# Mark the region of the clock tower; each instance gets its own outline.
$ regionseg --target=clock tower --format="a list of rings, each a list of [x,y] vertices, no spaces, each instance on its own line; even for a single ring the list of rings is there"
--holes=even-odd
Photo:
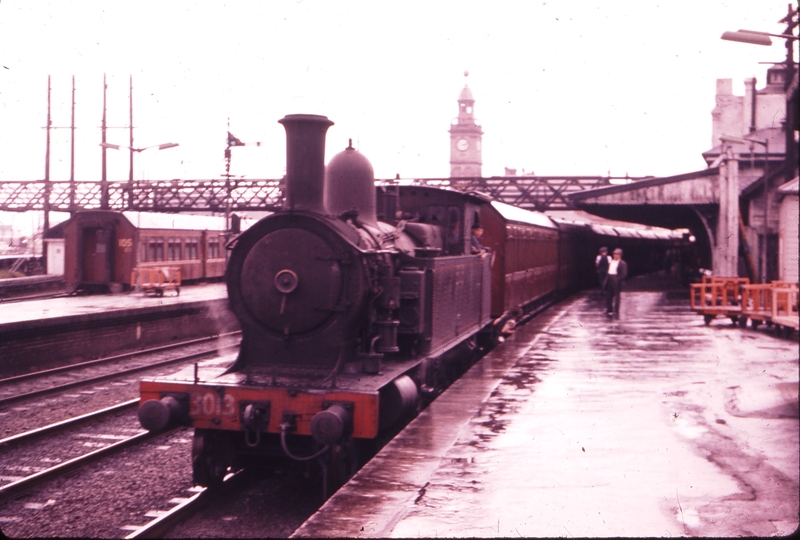
[[[481,137],[483,133],[480,125],[474,117],[474,99],[471,91],[466,84],[458,97],[459,112],[457,117],[452,121],[450,131],[450,177],[482,177]],[[465,77],[469,75],[465,72]]]

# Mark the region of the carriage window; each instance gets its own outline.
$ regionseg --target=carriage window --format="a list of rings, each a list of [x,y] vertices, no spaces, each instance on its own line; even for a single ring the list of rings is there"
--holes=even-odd
[[[169,237],[167,244],[167,260],[181,260],[181,238]]]
[[[195,260],[199,259],[198,240],[197,238],[186,239],[185,246],[185,258],[189,260]]]
[[[208,259],[220,258],[220,252],[219,237],[213,237],[208,239]]]
[[[149,240],[148,261],[164,261],[164,237],[151,237]]]

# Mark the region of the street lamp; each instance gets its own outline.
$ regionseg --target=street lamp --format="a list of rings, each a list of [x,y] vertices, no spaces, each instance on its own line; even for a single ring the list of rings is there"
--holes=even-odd
[[[723,142],[743,144],[748,145],[752,154],[753,148],[753,144],[758,144],[764,146],[765,150],[765,169],[762,182],[764,191],[763,199],[764,209],[762,228],[762,244],[759,256],[761,280],[762,284],[766,282],[767,266],[767,248],[769,205],[769,140],[768,138],[763,141],[755,139],[747,139],[740,137],[730,136],[722,134],[719,139]]]
[[[118,150],[122,148],[125,148],[138,153],[151,148],[158,148],[158,150],[162,150],[179,146],[179,143],[166,143],[158,145],[154,145],[141,148],[132,148],[127,146],[121,145],[117,145],[103,142],[98,145],[104,148]]]
[[[772,41],[769,36],[777,37],[787,39],[789,40],[798,39],[798,37],[790,34],[777,34],[741,29],[735,32],[733,31],[727,31],[722,34],[721,39],[731,41],[767,46],[772,46]]]
[[[104,149],[110,149],[119,150],[123,148],[127,149],[131,152],[130,159],[129,187],[132,189],[133,177],[133,152],[140,153],[147,149],[156,148],[162,150],[172,148],[179,146],[179,143],[175,143],[171,142],[139,148],[133,148],[129,146],[112,144],[106,142],[102,142],[98,145]]]
[[[133,208],[133,152],[140,153],[147,149],[154,148],[160,150],[172,148],[179,146],[179,143],[175,143],[171,142],[139,148],[134,148],[129,146],[112,144],[106,142],[102,142],[98,144],[103,150],[103,177],[101,190],[103,193],[102,197],[104,201],[108,201],[108,190],[105,169],[105,150],[110,149],[119,150],[124,148],[130,151],[130,160],[128,184],[128,189],[129,207]],[[108,207],[106,202],[104,208]]]

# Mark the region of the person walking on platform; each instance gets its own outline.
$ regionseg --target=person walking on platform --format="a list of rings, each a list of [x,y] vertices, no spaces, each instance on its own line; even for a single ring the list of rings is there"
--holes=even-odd
[[[608,270],[611,259],[608,255],[608,247],[601,247],[595,261],[596,270],[600,286],[601,292],[605,292],[607,281]]]
[[[606,294],[607,304],[607,315],[615,319],[619,319],[619,315],[622,283],[627,276],[627,263],[622,258],[623,251],[619,247],[613,251],[613,258],[609,264]]]

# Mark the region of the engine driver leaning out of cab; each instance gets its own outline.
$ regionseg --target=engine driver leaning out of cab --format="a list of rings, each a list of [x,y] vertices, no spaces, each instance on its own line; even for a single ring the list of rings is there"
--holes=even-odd
[[[481,243],[480,239],[483,233],[483,228],[479,224],[475,223],[472,227],[471,232],[471,254],[480,254],[486,252]]]

